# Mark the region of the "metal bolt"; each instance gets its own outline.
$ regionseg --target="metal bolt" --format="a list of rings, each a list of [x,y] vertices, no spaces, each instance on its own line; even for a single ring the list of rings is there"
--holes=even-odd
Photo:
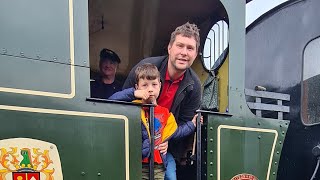
[[[210,142],[213,142],[213,139],[210,139]]]
[[[279,154],[279,151],[275,152],[278,154]]]
[[[261,139],[261,135],[260,136],[259,134],[258,139]]]
[[[283,130],[282,132],[283,136],[285,133]]]
[[[282,141],[279,141],[279,144],[282,144]]]
[[[210,130],[213,130],[213,127],[210,127]]]
[[[101,176],[101,173],[99,171],[97,175],[100,176]]]
[[[8,53],[6,52],[8,51],[4,48],[2,48],[3,55],[4,54]]]
[[[274,175],[277,173],[273,172],[273,176]]]
[[[213,165],[213,162],[210,162],[210,165]]]
[[[83,177],[86,173],[85,172],[81,172],[81,174]]]
[[[213,152],[213,150],[210,150],[211,155]]]
[[[275,165],[277,165],[277,162],[275,162]]]

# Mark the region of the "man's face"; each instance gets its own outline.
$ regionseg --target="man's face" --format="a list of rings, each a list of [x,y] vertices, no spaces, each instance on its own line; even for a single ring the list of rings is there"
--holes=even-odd
[[[101,70],[104,76],[115,76],[118,64],[117,62],[109,60],[104,60],[101,65]]]
[[[136,85],[136,89],[141,90],[146,90],[148,92],[149,96],[149,98],[144,102],[142,103],[154,103],[158,97],[160,92],[161,84],[159,78],[153,80],[143,79],[139,79],[138,85],[137,83]]]
[[[168,45],[169,63],[169,69],[172,68],[178,71],[184,71],[192,65],[197,55],[196,42],[195,38],[193,37],[185,37],[181,35],[177,35],[174,42],[173,43]]]

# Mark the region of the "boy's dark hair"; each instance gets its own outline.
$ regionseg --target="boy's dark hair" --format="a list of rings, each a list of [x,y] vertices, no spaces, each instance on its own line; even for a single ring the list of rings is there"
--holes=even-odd
[[[154,65],[150,63],[146,63],[138,67],[137,68],[135,71],[136,79],[136,83],[140,82],[139,81],[139,79],[145,79],[152,80],[159,79],[160,81],[160,72],[159,72],[157,67]]]
[[[198,50],[200,45],[200,36],[199,31],[200,31],[196,24],[192,24],[188,22],[176,28],[171,34],[171,36],[169,44],[172,45],[172,44],[175,40],[177,35],[181,35],[189,38],[194,37],[196,41],[196,50]]]

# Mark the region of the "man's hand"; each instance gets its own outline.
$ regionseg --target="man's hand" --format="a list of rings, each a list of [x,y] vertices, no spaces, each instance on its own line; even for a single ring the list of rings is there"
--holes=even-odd
[[[158,150],[161,151],[159,152],[165,155],[167,153],[168,145],[168,141],[162,143],[158,146]]]
[[[135,90],[134,92],[134,96],[139,99],[142,98],[140,99],[147,100],[149,98],[149,94],[147,90]]]
[[[193,123],[196,128],[196,123],[198,115],[199,114],[195,114],[195,115],[192,120]],[[201,116],[200,119],[200,123],[202,126],[203,122],[203,116]]]

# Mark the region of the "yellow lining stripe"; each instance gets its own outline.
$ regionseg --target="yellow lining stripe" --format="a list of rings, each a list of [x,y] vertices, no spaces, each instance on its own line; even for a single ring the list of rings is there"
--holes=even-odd
[[[220,147],[220,140],[221,134],[220,136],[221,129],[230,129],[244,131],[252,131],[270,133],[274,133],[275,135],[275,136],[271,152],[267,175],[266,180],[269,180],[271,168],[272,163],[272,159],[274,152],[276,144],[276,141],[278,137],[278,133],[276,130],[270,129],[253,128],[237,126],[221,125],[218,127],[217,136],[217,179],[220,180],[220,168],[221,170],[220,163],[221,159],[220,158],[220,152],[221,154]]]
[[[73,0],[69,0],[69,25],[70,45],[70,57],[71,63],[70,61],[70,66],[71,90],[70,94],[60,93],[49,92],[32,90],[21,89],[13,88],[0,87],[0,92],[5,92],[23,94],[34,95],[43,96],[72,99],[75,95],[75,82],[74,57],[74,41],[73,16]]]
[[[127,117],[122,115],[109,114],[93,113],[88,112],[68,111],[62,110],[48,109],[36,108],[24,107],[14,106],[0,105],[0,109],[3,110],[17,111],[28,112],[40,113],[49,114],[68,115],[75,116],[94,117],[105,118],[121,119],[124,120],[125,124],[125,154],[126,180],[130,180],[129,173],[129,122]]]

